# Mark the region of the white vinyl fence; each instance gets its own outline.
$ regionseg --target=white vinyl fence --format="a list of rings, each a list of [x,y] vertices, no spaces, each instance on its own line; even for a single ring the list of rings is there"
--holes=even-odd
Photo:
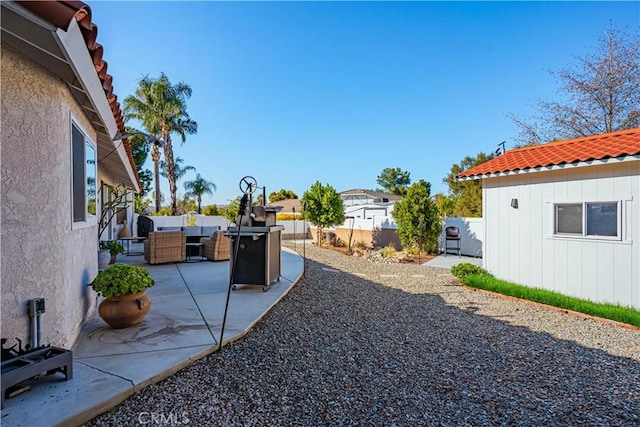
[[[484,232],[484,222],[483,218],[471,218],[447,217],[443,224],[439,244],[440,252],[444,252],[445,248],[445,227],[452,226],[458,227],[461,237],[461,254],[474,257],[482,257],[483,252]],[[454,242],[449,242],[449,247],[453,246]]]
[[[147,216],[152,219],[154,223],[154,229],[161,227],[174,227],[187,226],[188,215],[183,215],[179,216]],[[227,230],[229,222],[224,216],[212,216],[195,214],[196,220],[196,226],[220,226],[220,230]],[[132,230],[133,235],[137,236],[137,224],[138,214],[134,214]]]

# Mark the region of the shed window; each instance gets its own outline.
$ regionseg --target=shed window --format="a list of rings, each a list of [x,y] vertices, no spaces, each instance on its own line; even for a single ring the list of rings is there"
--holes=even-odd
[[[582,235],[582,204],[557,204],[555,207],[556,212],[555,216],[556,222],[555,234],[575,234]]]
[[[617,201],[608,201],[605,202],[563,203],[554,205],[555,215],[555,223],[554,234],[559,235],[564,235],[576,237],[589,237],[620,238],[620,203]]]
[[[586,203],[587,210],[586,215],[587,232],[585,233],[589,236],[607,236],[614,237],[618,235],[617,207],[619,203],[613,202],[607,202],[605,203]]]

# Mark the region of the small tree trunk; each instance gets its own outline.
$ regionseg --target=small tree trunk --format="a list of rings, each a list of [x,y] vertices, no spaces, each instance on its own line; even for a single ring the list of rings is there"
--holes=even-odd
[[[318,226],[317,229],[317,243],[318,247],[320,247],[322,242],[322,230],[320,226]]]
[[[160,196],[159,171],[159,162],[160,156],[159,149],[157,144],[153,144],[151,155],[152,160],[154,165],[154,173],[155,201],[155,205],[156,213],[159,212],[161,200]]]

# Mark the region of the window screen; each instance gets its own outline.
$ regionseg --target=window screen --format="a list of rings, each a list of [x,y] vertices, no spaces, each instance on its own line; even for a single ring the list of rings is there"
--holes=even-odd
[[[560,234],[577,234],[582,235],[582,210],[583,212],[582,204],[557,204],[555,207],[555,233]]]
[[[618,235],[618,225],[617,202],[606,202],[602,203],[586,203],[586,221],[587,235],[592,236],[612,236],[614,237]]]

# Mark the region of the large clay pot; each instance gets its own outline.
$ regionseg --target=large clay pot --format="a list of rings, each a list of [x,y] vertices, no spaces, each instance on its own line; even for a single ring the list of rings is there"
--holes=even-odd
[[[123,225],[121,229],[118,234],[118,239],[125,238],[131,237],[131,232],[125,219],[122,223]]]
[[[120,296],[116,296],[105,299],[99,306],[99,314],[102,319],[114,329],[121,329],[136,325],[141,322],[148,312],[151,305],[151,301],[144,291],[133,294],[127,294]]]

